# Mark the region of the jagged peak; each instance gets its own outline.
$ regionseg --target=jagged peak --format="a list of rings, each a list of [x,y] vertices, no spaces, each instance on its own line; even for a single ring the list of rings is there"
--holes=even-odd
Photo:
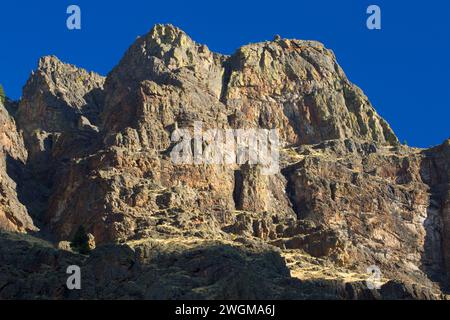
[[[23,129],[29,133],[38,128],[44,127],[48,130],[64,126],[69,116],[54,115],[48,110],[57,108],[61,111],[72,114],[71,108],[80,110],[99,108],[93,101],[93,97],[98,95],[103,88],[105,77],[70,64],[64,62],[54,55],[40,57],[36,70],[32,72],[27,82],[23,88],[23,93],[18,108],[17,113],[18,125]],[[46,105],[46,109],[41,107]]]
[[[122,67],[135,69],[147,65],[149,60],[153,57],[163,61],[165,66],[172,70],[181,68],[187,66],[195,66],[199,63],[198,58],[220,65],[225,60],[229,58],[229,56],[210,51],[207,45],[198,43],[191,38],[185,31],[171,24],[155,24],[148,33],[140,37],[132,44],[119,64],[118,69]],[[322,43],[316,41],[306,40],[288,39],[279,37],[275,37],[272,41],[266,41],[248,44],[237,48],[232,57],[241,57],[253,51],[263,51],[267,49],[272,52],[274,48],[281,54],[293,50],[301,50],[308,47],[326,55],[330,57],[333,62],[335,58],[333,52],[325,47]],[[330,64],[334,67],[334,63]]]
[[[68,63],[61,61],[57,56],[53,55],[48,55],[40,58],[38,62],[38,65],[36,70],[32,72],[32,76],[36,74],[41,76],[45,74],[49,75],[53,73],[61,74],[61,75],[66,73],[73,72],[77,72],[88,73],[88,71],[84,69]]]

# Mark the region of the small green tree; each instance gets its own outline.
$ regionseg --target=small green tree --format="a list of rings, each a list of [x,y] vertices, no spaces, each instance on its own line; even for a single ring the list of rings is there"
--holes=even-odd
[[[0,83],[0,103],[4,104],[5,100],[6,100],[6,96],[2,85]]]
[[[78,252],[81,254],[89,254],[91,250],[89,244],[89,238],[87,233],[84,227],[80,226],[74,236],[72,240],[70,245],[73,250]]]

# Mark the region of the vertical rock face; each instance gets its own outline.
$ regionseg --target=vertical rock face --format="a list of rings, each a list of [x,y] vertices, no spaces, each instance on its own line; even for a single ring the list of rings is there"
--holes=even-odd
[[[106,78],[61,62],[56,57],[44,57],[26,85],[16,115],[18,131],[6,111],[1,113],[0,137],[5,161],[1,164],[0,227],[22,231],[35,229],[26,209],[19,201],[13,179],[37,186],[39,203],[26,202],[29,211],[38,212],[44,226],[59,240],[69,240],[81,225],[94,235],[96,244],[147,239],[213,239],[254,246],[261,242],[280,248],[285,256],[295,260],[289,263],[293,274],[305,274],[308,267],[304,264],[337,266],[346,272],[364,274],[368,266],[375,265],[381,269],[384,278],[419,284],[432,292],[439,292],[439,284],[446,284],[446,273],[450,272],[449,143],[429,150],[421,150],[400,145],[389,125],[376,112],[362,91],[349,81],[337,63],[334,54],[317,42],[281,39],[244,46],[231,56],[213,53],[205,45],[197,44],[182,31],[170,25],[156,25],[149,33],[136,41]],[[200,121],[204,129],[276,129],[280,137],[280,172],[269,175],[262,174],[259,166],[244,164],[234,165],[175,164],[169,155],[176,143],[170,139],[176,128],[192,130],[195,121]],[[29,180],[13,177],[7,165],[8,159],[23,163]]]
[[[27,152],[24,145],[22,136],[17,132],[14,119],[10,116],[2,102],[0,100],[0,229],[22,232],[33,231],[37,230],[31,218],[28,214],[26,207],[19,200],[17,191],[18,187],[16,182],[20,172],[20,168],[25,165],[27,157]]]

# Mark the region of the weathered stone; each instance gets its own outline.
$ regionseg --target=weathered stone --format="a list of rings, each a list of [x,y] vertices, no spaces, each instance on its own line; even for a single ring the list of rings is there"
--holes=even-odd
[[[95,237],[90,233],[87,234],[88,242],[88,246],[89,250],[92,250],[96,248]]]
[[[59,250],[72,251],[71,245],[69,241],[60,241],[59,243],[58,241],[57,247]]]
[[[19,199],[17,182],[20,176],[20,172],[27,159],[27,152],[24,145],[22,135],[17,132],[15,122],[9,114],[2,102],[0,102],[0,229],[22,232],[33,231],[37,230],[25,206]]]
[[[29,236],[21,237],[0,233],[0,256],[2,260],[0,267],[0,299],[182,299],[194,299],[198,300],[227,299],[360,299],[436,299],[440,297],[419,286],[412,287],[398,282],[385,284],[379,292],[368,290],[363,282],[346,283],[338,280],[314,280],[300,281],[289,276],[289,271],[279,253],[266,246],[248,248],[211,241],[202,241],[187,243],[180,241],[142,241],[136,244],[112,245],[101,246],[93,251],[89,257],[62,250],[56,250],[46,242]],[[65,287],[67,266],[78,265],[83,271],[82,290],[69,290]]]
[[[442,298],[438,295],[448,284],[450,258],[449,141],[436,148],[423,150],[401,146],[387,123],[376,112],[362,91],[349,81],[339,66],[333,53],[318,42],[282,39],[244,46],[231,56],[213,53],[205,46],[194,42],[182,31],[170,25],[156,25],[149,33],[136,41],[106,78],[61,62],[54,57],[43,57],[26,85],[18,108],[11,105],[18,126],[5,110],[0,109],[0,176],[0,228],[23,232],[35,230],[30,214],[57,240],[71,239],[81,224],[90,234],[90,244],[93,254],[88,258],[69,253],[46,253],[45,258],[52,268],[62,268],[54,260],[75,261],[86,265],[100,284],[87,290],[86,296],[76,296],[50,288],[55,282],[24,274],[28,281],[36,281],[45,288],[43,297],[112,298],[293,298],[381,299],[387,297],[422,299]],[[192,128],[195,121],[201,121],[204,129],[277,129],[280,136],[280,172],[270,175],[263,174],[260,167],[248,164],[220,165],[176,165],[169,156],[174,144],[170,137],[176,128]],[[367,266],[378,265],[387,283],[379,293],[364,288]],[[18,297],[25,283],[21,282],[0,292],[0,297]],[[16,263],[27,270],[25,261],[6,253],[9,269]],[[302,279],[301,283],[289,277],[288,270],[278,253],[290,257],[288,264],[293,276]],[[208,246],[189,246],[190,241],[208,241]],[[357,274],[358,278],[339,279],[341,274]],[[274,277],[267,286],[257,287],[268,277]],[[24,250],[23,243],[7,242]],[[39,264],[37,271],[48,268]],[[130,245],[112,245],[118,242]]]
[[[223,90],[222,100],[233,113],[233,125],[239,127],[260,127],[270,129],[277,128],[286,144],[312,144],[331,139],[354,138],[395,145],[399,142],[390,127],[375,111],[361,90],[349,82],[344,73],[337,63],[334,54],[318,42],[282,39],[270,42],[252,44],[242,47],[227,60],[225,69],[226,81]]]
[[[101,111],[102,101],[102,90],[104,78],[94,73],[62,62],[54,56],[47,56],[39,59],[38,69],[32,73],[24,88],[23,95],[18,107],[16,116],[19,128],[23,131],[25,141],[32,163],[49,161],[62,134],[76,134],[78,123],[98,123],[98,116]],[[65,149],[65,158],[74,153],[74,149],[80,149],[79,145],[75,148]]]

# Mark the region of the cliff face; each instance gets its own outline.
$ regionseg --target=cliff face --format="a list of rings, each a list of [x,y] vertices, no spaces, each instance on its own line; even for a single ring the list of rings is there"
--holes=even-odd
[[[104,78],[94,73],[89,73],[83,69],[63,63],[53,56],[40,58],[37,71],[33,72],[26,84],[16,114],[17,124],[23,134],[29,157],[29,163],[35,173],[40,175],[41,180],[50,180],[55,168],[59,166],[59,162],[68,160],[83,152],[86,146],[90,146],[95,135],[98,131],[97,125],[102,102],[102,91]]]
[[[17,132],[15,121],[9,114],[4,104],[0,100],[0,229],[19,232],[35,231],[37,229],[28,213],[26,208],[19,199],[17,191],[18,187],[16,182],[19,177],[19,171],[21,167],[25,165],[27,158],[27,152],[24,146],[22,135]],[[8,100],[6,104],[10,103]]]
[[[6,165],[0,167],[2,186],[0,213],[2,229],[24,231],[34,230],[31,214],[56,240],[70,240],[80,225],[93,234],[98,244],[159,239],[166,242],[217,241],[221,244],[239,245],[261,253],[272,250],[288,262],[291,275],[313,284],[327,276],[344,285],[341,289],[330,285],[337,298],[352,298],[345,284],[363,280],[368,266],[375,265],[381,269],[384,281],[395,280],[428,290],[411,298],[435,298],[447,284],[450,261],[449,219],[449,142],[431,150],[422,150],[401,146],[386,121],[378,115],[363,92],[349,81],[337,63],[334,54],[317,42],[281,39],[244,46],[231,56],[217,54],[190,39],[184,32],[170,25],[156,25],[148,34],[138,39],[106,78],[61,62],[56,57],[43,57],[27,83],[14,120],[5,112],[0,113],[3,154],[22,163],[16,176],[10,177]],[[200,120],[204,129],[277,129],[280,137],[280,172],[268,175],[252,164],[182,165],[173,163],[169,152],[175,147],[170,137],[177,128],[191,128]],[[305,298],[304,288],[294,283],[270,296]],[[36,186],[37,194],[26,193],[15,187],[14,182]],[[384,288],[384,295],[395,294],[402,286],[390,282]],[[369,293],[352,286],[357,298],[369,298]],[[271,271],[286,277],[282,267]],[[142,250],[130,245],[137,255]],[[194,290],[188,286],[182,290]]]
[[[439,259],[442,269],[433,271],[438,278],[443,267],[447,273],[443,281],[448,284],[450,280],[450,213],[449,209],[450,197],[450,138],[440,146],[424,151],[426,157],[422,164],[422,180],[430,186],[430,193],[428,215],[425,225],[429,231],[427,244],[435,247],[428,247],[429,256],[433,257],[435,260]],[[442,255],[436,253],[442,251]]]
[[[286,40],[243,47],[231,58],[211,53],[206,46],[196,44],[182,31],[170,26],[156,26],[149,34],[141,38],[129,49],[120,63],[107,77],[104,91],[105,101],[102,113],[101,150],[70,169],[67,180],[71,180],[67,188],[61,188],[50,200],[49,218],[57,230],[64,228],[63,236],[68,236],[78,224],[99,218],[108,223],[95,222],[95,228],[105,228],[94,233],[99,241],[133,237],[136,233],[154,231],[156,222],[149,218],[148,211],[164,215],[166,210],[190,211],[184,219],[201,221],[206,214],[211,216],[205,220],[217,222],[219,228],[233,222],[234,210],[270,212],[283,218],[295,216],[285,193],[286,179],[280,174],[259,180],[258,192],[248,192],[243,188],[244,194],[236,194],[235,189],[248,180],[251,173],[244,170],[242,179],[237,182],[235,171],[241,168],[229,166],[174,166],[165,151],[171,146],[170,136],[176,124],[180,127],[192,127],[195,121],[202,121],[204,128],[251,128],[278,129],[285,145],[351,137],[383,143],[397,143],[394,134],[373,109],[360,91],[350,84],[338,67],[332,54],[316,43]],[[86,199],[93,198],[98,202],[90,209],[86,210]],[[86,186],[81,180],[86,175],[96,182]],[[142,217],[145,222],[136,224],[137,217]],[[241,205],[236,205],[233,195],[238,198]],[[186,230],[197,230],[193,224]],[[160,198],[179,203],[168,203]],[[114,203],[105,199],[114,197]],[[65,223],[66,216],[73,220]],[[68,190],[75,196],[68,196]],[[168,225],[174,224],[169,218]]]

